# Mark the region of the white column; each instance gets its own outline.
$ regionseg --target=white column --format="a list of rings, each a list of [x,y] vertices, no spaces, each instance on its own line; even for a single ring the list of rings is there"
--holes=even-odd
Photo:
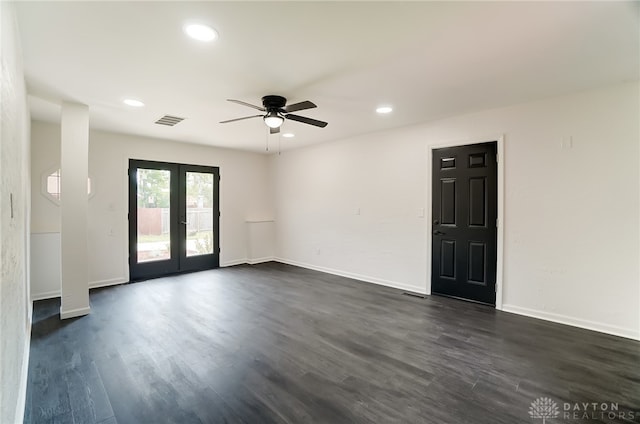
[[[88,257],[87,246],[88,198],[87,189],[88,167],[89,107],[81,104],[63,102],[61,112],[61,178],[60,182],[61,192],[61,299],[60,318],[65,319],[85,315],[90,312],[88,284]]]

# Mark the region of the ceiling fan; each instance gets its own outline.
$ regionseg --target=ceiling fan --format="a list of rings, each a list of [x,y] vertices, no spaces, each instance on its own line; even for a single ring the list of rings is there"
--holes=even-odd
[[[250,107],[266,113],[233,119],[219,122],[226,123],[259,117],[262,117],[265,123],[270,129],[271,134],[279,133],[280,127],[286,118],[295,121],[323,128],[327,126],[327,122],[317,120],[293,114],[293,112],[309,109],[317,107],[315,104],[309,101],[305,101],[289,105],[286,105],[286,98],[276,95],[267,95],[262,98],[262,107],[247,103],[239,100],[227,99],[228,101]]]

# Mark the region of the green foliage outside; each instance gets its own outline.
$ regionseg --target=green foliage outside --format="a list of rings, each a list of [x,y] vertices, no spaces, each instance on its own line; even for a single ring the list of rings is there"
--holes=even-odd
[[[165,170],[145,169],[138,169],[137,174],[137,192],[138,208],[168,208],[170,204],[170,171]]]
[[[138,208],[168,208],[170,204],[170,171],[166,170],[146,169],[138,169],[137,174],[137,186]],[[188,207],[198,207],[209,208],[213,207],[213,174],[192,172],[186,172],[187,204]]]

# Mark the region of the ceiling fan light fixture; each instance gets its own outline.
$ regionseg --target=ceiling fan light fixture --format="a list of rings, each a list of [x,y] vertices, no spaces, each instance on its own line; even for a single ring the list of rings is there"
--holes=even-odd
[[[327,127],[328,123],[326,122],[291,113],[296,111],[311,109],[317,107],[315,104],[309,101],[304,101],[287,105],[286,103],[287,99],[278,95],[267,95],[262,98],[263,107],[233,99],[226,99],[230,102],[236,103],[267,113],[264,115],[260,114],[222,121],[219,123],[226,123],[255,118],[262,117],[265,123],[270,129],[269,133],[274,134],[281,133],[279,129],[286,119],[321,128]]]
[[[267,113],[263,118],[266,125],[271,128],[279,128],[282,124],[284,122],[284,118],[274,111],[272,111]]]

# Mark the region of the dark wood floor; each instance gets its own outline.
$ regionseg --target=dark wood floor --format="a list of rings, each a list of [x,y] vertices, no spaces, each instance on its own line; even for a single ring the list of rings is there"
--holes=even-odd
[[[562,402],[618,402],[619,411],[640,411],[640,343],[633,341],[502,312],[483,306],[435,296],[424,299],[403,295],[401,291],[276,263],[251,266],[239,266],[91,291],[91,315],[79,319],[59,321],[59,299],[35,302],[25,423],[309,423],[543,423],[528,414],[531,403],[539,397],[549,397],[563,409]],[[640,422],[640,412],[631,420],[595,415],[568,420],[545,420],[549,423]]]

